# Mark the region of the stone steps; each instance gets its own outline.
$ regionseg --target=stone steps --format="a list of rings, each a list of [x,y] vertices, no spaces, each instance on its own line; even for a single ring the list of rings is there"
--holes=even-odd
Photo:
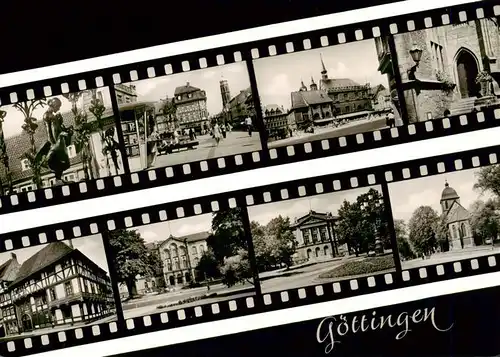
[[[474,104],[477,98],[475,97],[471,97],[469,98],[464,98],[452,103],[450,110],[450,114],[453,116],[454,115],[458,115],[471,112],[474,107]]]

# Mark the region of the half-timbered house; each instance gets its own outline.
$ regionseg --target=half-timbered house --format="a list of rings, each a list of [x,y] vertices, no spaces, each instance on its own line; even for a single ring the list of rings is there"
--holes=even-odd
[[[16,334],[58,325],[92,321],[110,314],[113,307],[113,302],[111,282],[106,272],[77,249],[73,248],[71,243],[55,242],[49,244],[28,259],[19,267],[16,277],[10,284],[6,285],[6,291],[10,297],[10,303],[1,308],[3,315],[9,315],[13,307],[16,323],[14,328],[6,329],[6,335]]]
[[[11,334],[17,332],[17,323],[15,311],[15,308],[12,301],[9,288],[10,284],[16,279],[20,266],[18,262],[16,254],[11,253],[11,258],[0,266],[0,311],[1,309],[0,320],[1,324],[0,329],[0,336],[4,336],[7,334]]]

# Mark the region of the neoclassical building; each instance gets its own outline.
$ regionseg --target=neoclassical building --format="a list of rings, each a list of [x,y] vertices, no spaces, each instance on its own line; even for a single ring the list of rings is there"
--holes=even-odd
[[[197,276],[196,268],[202,255],[207,249],[207,240],[210,235],[210,232],[201,232],[179,237],[172,236],[161,242],[158,247],[160,252],[160,256],[163,263],[163,270],[165,281],[167,286],[180,286],[188,284],[194,280],[198,281],[204,279],[204,277]]]
[[[387,38],[383,37],[375,39],[380,64],[379,71],[387,75],[393,91],[395,87],[394,76],[392,65],[392,56],[397,55],[398,62],[404,90],[404,97],[406,102],[409,122],[414,122],[443,117],[448,110],[452,116],[469,112],[484,105],[496,103],[500,93],[498,83],[500,70],[497,59],[500,55],[500,37],[498,20],[486,18],[459,24],[444,26],[398,34],[394,36],[396,54],[390,54]],[[477,82],[478,74],[483,71],[490,73],[494,80],[491,86],[492,92],[490,96],[484,96],[481,89],[481,84]],[[417,65],[412,56],[410,51],[416,48],[422,50],[421,58]]]
[[[57,325],[68,325],[78,322],[88,322],[109,315],[114,305],[110,278],[106,272],[77,249],[68,241],[50,243],[19,265],[15,254],[0,267],[2,283],[2,288],[0,298],[0,307],[2,315],[2,334],[7,335],[13,335],[42,328],[53,327]]]
[[[456,191],[445,181],[445,187],[442,192],[440,202],[442,211],[448,230],[448,235],[450,238],[450,250],[459,250],[464,248],[471,247],[475,245],[472,231],[470,223],[470,213],[460,203],[460,198]]]
[[[343,244],[339,244],[335,230],[335,222],[339,219],[330,213],[321,213],[311,210],[305,215],[295,220],[291,225],[295,239],[297,244],[294,259],[295,263],[298,264],[310,261],[326,260],[336,256],[344,255],[348,248]]]

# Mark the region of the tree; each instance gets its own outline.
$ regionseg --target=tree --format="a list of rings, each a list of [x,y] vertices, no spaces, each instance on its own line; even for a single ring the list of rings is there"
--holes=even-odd
[[[416,253],[421,254],[431,254],[438,245],[435,229],[439,221],[439,216],[433,208],[429,206],[419,206],[413,213],[408,225],[409,235],[409,239],[413,246]]]
[[[407,232],[406,225],[404,220],[394,220],[394,226],[399,256],[404,260],[414,259],[416,257],[410,244],[407,238]]]
[[[218,278],[220,275],[219,265],[215,257],[213,250],[210,248],[204,252],[200,259],[196,268],[195,269],[199,271],[205,278]]]
[[[207,244],[213,251],[216,260],[221,264],[224,262],[224,258],[235,256],[240,248],[247,249],[247,240],[242,220],[242,213],[241,208],[233,208],[225,211],[220,211],[213,214],[212,221],[212,234],[207,240]]]
[[[484,244],[486,239],[491,239],[492,243],[497,237],[500,231],[500,216],[497,212],[497,207],[496,202],[490,199],[487,202],[477,201],[472,204],[471,211],[471,217],[470,222],[473,233],[475,237],[479,238],[481,244]]]
[[[449,230],[446,215],[442,214],[439,218],[434,229],[436,234],[437,243],[440,247],[442,252],[450,250],[449,249]]]
[[[163,103],[161,110],[164,116],[166,117],[170,127],[169,130],[171,130],[175,129],[176,125],[175,126],[176,118],[176,107],[174,101],[167,96],[166,100]]]
[[[131,298],[137,295],[135,282],[138,276],[154,276],[155,265],[151,262],[156,258],[152,258],[147,249],[144,240],[137,231],[121,229],[109,232],[109,241],[114,261],[114,265],[117,271],[118,282],[125,284],[128,290],[129,296]]]
[[[29,135],[30,147],[28,151],[22,155],[22,158],[28,160],[29,165],[33,175],[32,178],[33,183],[38,190],[42,186],[41,171],[45,163],[45,157],[38,154],[35,141],[35,134],[38,127],[37,119],[33,116],[36,109],[40,107],[44,107],[46,104],[45,98],[40,100],[37,100],[15,103],[14,107],[24,115],[24,122],[22,126],[23,131]]]
[[[487,166],[482,168],[476,173],[477,181],[474,185],[474,188],[483,191],[481,192],[489,191],[495,194],[500,199],[500,165],[493,165],[491,166]]]
[[[241,282],[248,282],[253,285],[252,269],[251,271],[250,263],[247,250],[241,249],[238,252],[238,254],[224,259],[224,263],[221,267],[222,281],[226,286],[230,287],[235,285]]]
[[[357,197],[357,201],[363,208],[363,212],[366,219],[372,224],[374,228],[371,232],[368,237],[370,240],[369,244],[372,245],[376,239],[375,234],[380,238],[384,247],[387,248],[391,247],[390,232],[385,212],[385,208],[382,194],[378,191],[372,188],[370,188],[368,192],[362,194]]]
[[[363,213],[359,202],[354,202],[352,203],[344,200],[338,211],[338,215],[339,219],[336,231],[339,238],[342,243],[347,243],[349,250],[353,250],[356,256],[363,252],[368,252],[368,249],[370,241],[370,236],[373,237],[373,228]]]
[[[295,252],[296,242],[290,226],[290,217],[285,218],[280,215],[272,219],[265,227],[270,256],[274,259],[274,264],[285,264],[288,268],[292,263],[292,256]]]

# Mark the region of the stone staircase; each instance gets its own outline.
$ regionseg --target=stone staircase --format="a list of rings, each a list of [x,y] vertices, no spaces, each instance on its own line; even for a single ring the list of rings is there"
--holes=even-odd
[[[455,116],[453,115],[458,115],[468,113],[470,113],[474,107],[474,104],[477,98],[475,97],[472,97],[468,98],[464,98],[453,102],[450,109],[450,115]]]

